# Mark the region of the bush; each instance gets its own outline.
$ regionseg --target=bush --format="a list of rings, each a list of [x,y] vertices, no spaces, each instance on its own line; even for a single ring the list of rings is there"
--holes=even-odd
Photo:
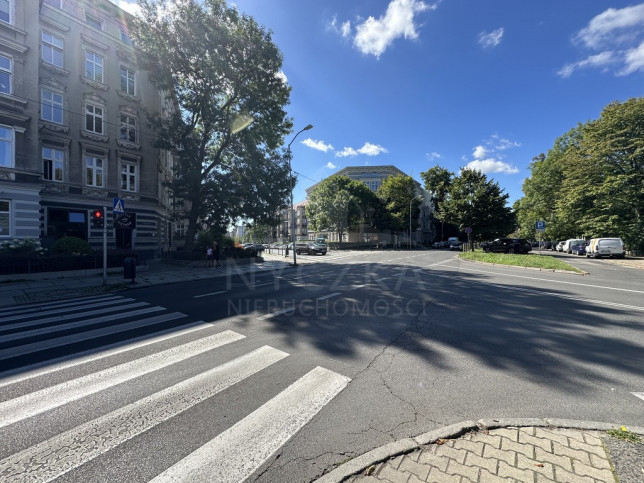
[[[67,236],[59,239],[54,242],[51,248],[52,253],[64,255],[88,255],[93,253],[93,250],[88,242],[76,237]]]
[[[31,238],[25,239],[15,239],[11,241],[7,240],[0,243],[0,256],[35,256],[44,254],[44,250],[41,246],[39,240]]]

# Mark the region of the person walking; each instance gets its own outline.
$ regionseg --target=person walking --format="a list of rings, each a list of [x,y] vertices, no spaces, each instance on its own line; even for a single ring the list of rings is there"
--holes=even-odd
[[[223,265],[220,262],[220,247],[217,241],[213,241],[213,252],[214,264],[214,268],[219,268]]]

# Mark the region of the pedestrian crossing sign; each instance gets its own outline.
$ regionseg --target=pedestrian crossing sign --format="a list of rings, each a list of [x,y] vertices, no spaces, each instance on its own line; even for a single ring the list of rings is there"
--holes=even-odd
[[[113,213],[122,214],[126,213],[125,212],[124,207],[124,199],[114,198],[113,201]]]

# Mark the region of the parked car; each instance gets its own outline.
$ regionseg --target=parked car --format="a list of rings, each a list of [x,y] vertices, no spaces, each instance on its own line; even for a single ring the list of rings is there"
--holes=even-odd
[[[573,245],[571,249],[571,253],[575,255],[586,255],[586,250],[587,244],[584,240],[584,242]]]
[[[586,257],[600,258],[601,257],[608,257],[625,258],[625,247],[621,238],[596,238],[590,240],[589,244],[586,249]]]
[[[326,244],[320,244],[313,242],[298,242],[296,245],[296,254],[302,254],[304,253],[310,255],[314,255],[318,254],[325,255],[327,252],[327,248]]]
[[[531,243],[525,239],[517,238],[500,238],[490,242],[481,243],[481,247],[485,252],[514,253],[529,253],[532,249]]]
[[[565,240],[563,240],[558,242],[555,248],[557,252],[563,252],[563,246],[565,242]]]
[[[454,242],[450,244],[449,249],[451,251],[462,251],[463,243],[459,241],[460,242]]]
[[[572,246],[573,246],[586,241],[585,239],[569,239],[565,241],[563,245],[562,252],[570,254],[572,253]]]

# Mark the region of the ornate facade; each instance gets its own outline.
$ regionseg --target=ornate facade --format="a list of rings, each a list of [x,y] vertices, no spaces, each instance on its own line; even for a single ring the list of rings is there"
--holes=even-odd
[[[7,13],[0,7],[0,199],[0,238],[39,237],[46,243],[66,235],[73,235],[88,241],[97,248],[102,246],[103,231],[92,227],[90,214],[94,209],[106,208],[109,248],[133,249],[149,257],[172,248],[171,201],[162,183],[172,174],[173,155],[153,148],[154,134],[146,125],[145,112],[165,112],[174,109],[172,98],[159,91],[138,66],[128,31],[129,14],[108,0],[8,0]],[[114,198],[123,200],[126,213],[136,218],[136,229],[114,228],[111,222]]]

